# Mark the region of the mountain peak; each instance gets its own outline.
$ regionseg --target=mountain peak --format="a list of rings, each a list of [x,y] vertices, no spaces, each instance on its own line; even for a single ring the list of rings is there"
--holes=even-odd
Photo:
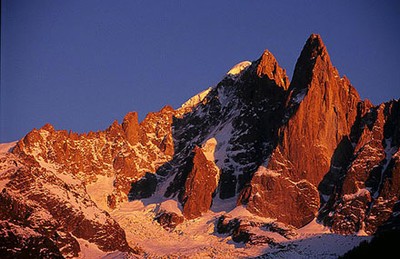
[[[299,58],[300,60],[303,56],[303,58],[307,58],[313,60],[319,56],[324,59],[327,55],[329,57],[326,47],[323,41],[321,36],[318,34],[311,34],[309,38],[308,38]]]
[[[45,130],[49,132],[54,132],[54,126],[52,124],[48,123],[46,123],[41,129]]]
[[[318,43],[318,45],[322,45],[320,46],[324,45],[323,40],[322,42],[322,37],[318,34],[312,33],[307,40],[308,41],[310,41]]]
[[[301,57],[304,53],[304,55],[308,56],[313,59],[317,57],[317,56],[321,56],[322,57],[328,55],[325,45],[322,40],[321,36],[318,34],[311,34],[306,43],[301,54]]]
[[[284,88],[285,89],[287,89],[289,85],[289,80],[286,74],[286,73],[285,69],[281,68],[273,54],[267,49],[263,52],[263,53],[261,57],[257,60],[257,76],[259,77],[263,77],[265,76],[272,80],[276,82],[276,84]]]
[[[314,75],[318,74],[317,71],[331,71],[336,70],[331,63],[330,58],[325,45],[322,40],[321,36],[317,34],[311,34],[307,40],[298,59],[296,63],[294,72],[292,80],[291,89],[297,88],[299,90],[304,88],[308,86],[313,76]]]

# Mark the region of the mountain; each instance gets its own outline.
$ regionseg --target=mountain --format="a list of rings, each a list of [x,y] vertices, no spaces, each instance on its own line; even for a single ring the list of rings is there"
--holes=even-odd
[[[400,112],[399,99],[374,106],[369,100],[362,100],[348,79],[341,76],[331,62],[327,49],[319,35],[313,34],[308,39],[297,61],[291,82],[271,52],[266,49],[258,60],[241,62],[232,68],[219,83],[191,98],[178,109],[166,106],[158,112],[149,113],[141,123],[136,112],[127,113],[121,125],[116,120],[107,130],[82,134],[55,129],[49,124],[32,131],[16,143],[2,145],[0,164],[0,225],[0,252],[7,257],[82,257],[86,255],[130,257],[173,255],[178,256],[242,257],[266,254],[281,256],[335,256],[343,254],[370,235],[399,229],[400,163]],[[313,250],[303,248],[304,244],[318,244]],[[320,250],[320,246],[328,246],[327,250]]]

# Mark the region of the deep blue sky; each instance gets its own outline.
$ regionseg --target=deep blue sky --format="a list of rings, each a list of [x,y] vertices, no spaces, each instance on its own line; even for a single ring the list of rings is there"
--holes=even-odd
[[[19,139],[33,128],[38,128],[48,122],[53,124],[57,129],[71,129],[78,132],[105,129],[117,118],[120,122],[128,111],[138,111],[141,119],[150,111],[156,111],[168,103],[176,108],[191,96],[218,82],[231,67],[240,61],[257,59],[266,48],[272,52],[291,79],[295,63],[306,40],[311,33],[320,33],[327,47],[332,61],[342,75],[347,75],[362,97],[371,99],[375,104],[400,96],[400,1],[196,1],[139,1],[25,0],[3,0],[1,22],[1,110],[0,143]]]

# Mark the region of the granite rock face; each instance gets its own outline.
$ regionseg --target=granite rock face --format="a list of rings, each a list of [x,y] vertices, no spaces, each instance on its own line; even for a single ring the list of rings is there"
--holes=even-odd
[[[203,152],[200,147],[195,147],[194,151],[193,162],[193,166],[187,178],[185,185],[185,191],[182,198],[183,208],[183,214],[187,219],[191,219],[196,218],[202,215],[202,213],[206,212],[210,209],[214,192],[215,192],[217,185],[218,175],[218,171],[214,163],[208,160],[205,156]]]
[[[128,200],[128,195],[132,188],[132,184],[147,176],[147,171],[154,171],[170,159],[173,148],[171,126],[174,110],[166,106],[159,112],[150,114],[139,125],[136,113],[128,113],[121,126],[116,120],[110,127],[103,131],[80,134],[55,129],[48,123],[40,129],[32,131],[17,143],[10,152],[1,155],[1,177],[2,181],[0,219],[9,222],[13,222],[17,227],[9,229],[18,237],[18,226],[31,229],[35,235],[14,239],[9,235],[10,239],[3,242],[12,242],[35,239],[37,235],[55,253],[52,244],[56,246],[63,257],[77,257],[82,249],[78,240],[85,240],[96,245],[99,249],[105,252],[119,251],[130,253],[139,253],[138,249],[130,247],[126,241],[125,232],[107,212],[116,208],[119,204]],[[155,174],[148,178],[154,180]],[[154,189],[157,183],[155,178]]]
[[[400,106],[398,100],[388,102],[374,107],[368,102],[360,103],[358,120],[354,125],[348,141],[346,153],[348,157],[343,164],[335,164],[321,183],[322,187],[331,186],[331,188],[321,188],[321,192],[329,197],[319,216],[336,232],[346,234],[363,231],[369,234],[375,233],[378,227],[386,223],[389,219],[396,221],[396,206],[399,196],[399,151],[398,147],[399,137]]]
[[[94,244],[103,251],[118,251],[136,253],[135,249],[131,248],[126,241],[125,232],[107,212],[98,208],[87,193],[85,187],[79,179],[69,174],[56,171],[51,168],[41,167],[38,162],[31,157],[21,160],[11,153],[1,159],[1,165],[12,162],[14,166],[10,167],[2,176],[3,181],[8,179],[0,194],[0,219],[6,225],[1,234],[3,238],[1,242],[9,245],[18,242],[26,243],[27,246],[36,246],[48,250],[47,256],[77,257],[81,249],[78,239],[82,239]],[[18,256],[18,248],[13,256]],[[38,256],[41,251],[36,251]]]
[[[349,134],[357,114],[357,105],[360,100],[358,94],[346,78],[340,78],[338,71],[332,65],[325,46],[319,35],[311,35],[303,49],[295,68],[293,79],[289,87],[284,120],[288,120],[279,128],[279,141],[269,158],[266,170],[267,174],[255,174],[250,185],[251,190],[248,207],[249,210],[259,215],[276,217],[286,223],[299,227],[303,226],[312,220],[319,210],[319,194],[316,190],[324,175],[329,171],[331,158],[337,146],[343,138]],[[276,204],[287,204],[284,208],[281,206],[265,205],[279,200],[283,201],[288,199],[293,200],[293,204],[289,206],[286,202]],[[268,202],[257,202],[261,198]]]
[[[96,245],[102,251],[121,251],[138,254],[138,249],[129,247],[123,230],[108,212],[118,208],[121,203],[144,198],[178,203],[176,210],[159,212],[155,219],[164,228],[173,229],[182,222],[200,217],[206,212],[233,200],[254,215],[274,220],[286,226],[300,228],[316,218],[334,232],[344,234],[363,233],[372,234],[383,229],[399,229],[400,163],[400,100],[393,100],[376,106],[367,100],[361,100],[356,90],[345,76],[341,77],[331,62],[327,49],[319,35],[313,34],[308,39],[297,61],[291,83],[271,52],[266,49],[258,60],[241,62],[230,70],[217,85],[211,87],[191,98],[178,109],[166,106],[158,112],[150,113],[140,123],[136,112],[127,113],[120,125],[117,120],[103,131],[81,134],[55,129],[49,124],[31,131],[10,150],[0,154],[0,234],[0,252],[10,247],[29,247],[36,246],[41,249],[28,254],[22,249],[12,250],[7,256],[25,256],[76,257],[81,252],[80,241],[85,240]],[[256,235],[258,224],[232,219],[220,219],[217,232],[230,234],[238,242],[275,244],[273,240]]]

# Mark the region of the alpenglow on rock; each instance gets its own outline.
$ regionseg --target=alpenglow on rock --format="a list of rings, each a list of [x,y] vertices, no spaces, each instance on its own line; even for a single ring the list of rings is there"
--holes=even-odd
[[[141,250],[130,243],[123,229],[111,213],[136,199],[145,204],[156,201],[154,222],[171,231],[183,222],[203,217],[210,210],[220,212],[217,208],[232,206],[273,222],[259,226],[266,226],[290,237],[295,228],[301,228],[316,219],[334,232],[342,234],[364,233],[371,235],[382,229],[398,229],[400,220],[399,206],[400,186],[400,100],[392,100],[379,105],[361,99],[349,80],[332,65],[327,49],[319,35],[313,34],[308,39],[297,61],[291,82],[270,51],[265,50],[258,60],[240,62],[230,70],[219,83],[194,96],[177,109],[166,106],[158,112],[149,113],[141,123],[136,112],[127,113],[121,124],[116,121],[104,131],[81,134],[55,129],[49,124],[33,130],[16,143],[0,152],[0,253],[10,257],[36,256],[53,257],[78,257],[82,252],[86,241],[105,252],[121,251],[127,255],[139,254]],[[253,223],[227,215],[220,217],[219,233],[232,234],[235,240],[249,240],[254,243],[261,242],[248,228]],[[161,204],[175,205],[173,211],[162,208]],[[30,253],[25,249],[33,246],[41,248]],[[276,244],[267,238],[263,242]]]

